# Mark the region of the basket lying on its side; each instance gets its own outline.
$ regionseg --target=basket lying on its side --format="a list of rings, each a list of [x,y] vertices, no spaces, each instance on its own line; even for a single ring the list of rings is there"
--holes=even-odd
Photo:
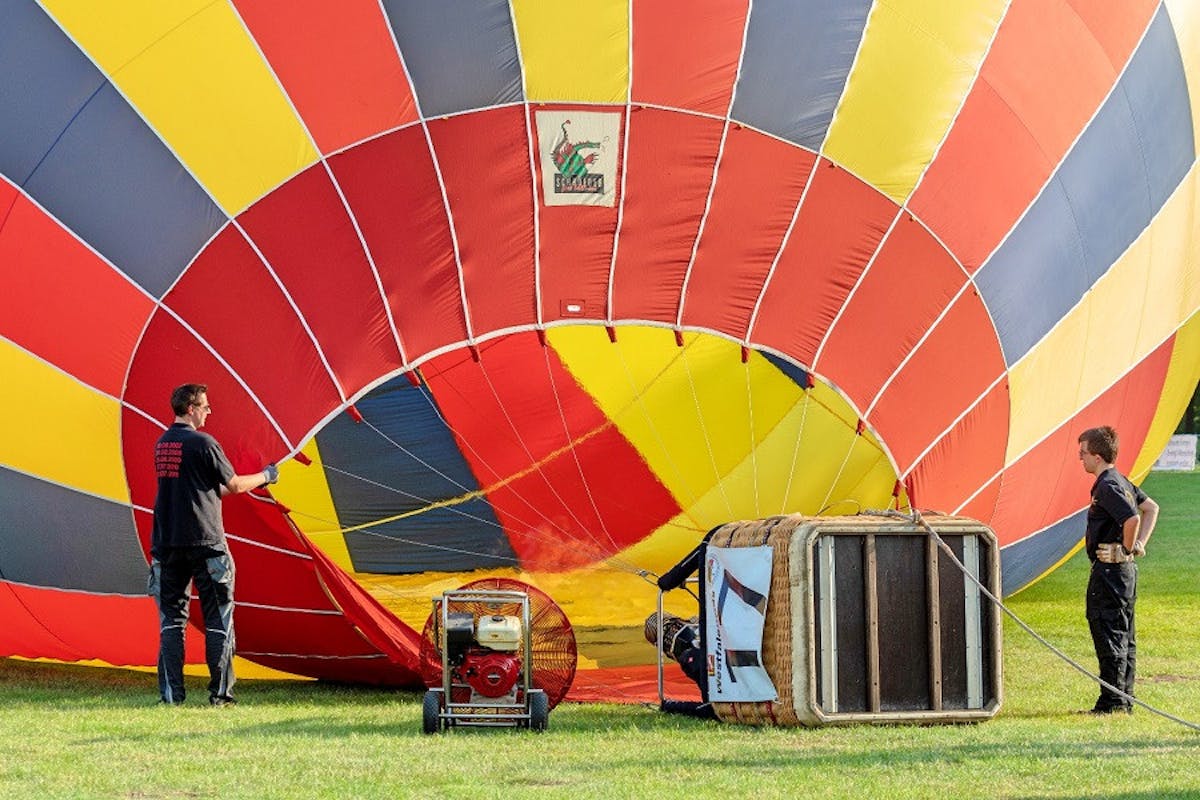
[[[921,526],[909,520],[883,516],[807,517],[798,515],[730,523],[718,529],[710,538],[709,547],[772,547],[774,554],[770,594],[764,621],[762,661],[779,694],[771,702],[713,702],[719,719],[746,724],[785,725],[910,722],[935,723],[977,721],[995,716],[1001,704],[1000,618],[977,586]],[[965,518],[929,516],[928,521],[973,576],[997,596],[1000,590],[999,554],[994,535],[985,525]]]

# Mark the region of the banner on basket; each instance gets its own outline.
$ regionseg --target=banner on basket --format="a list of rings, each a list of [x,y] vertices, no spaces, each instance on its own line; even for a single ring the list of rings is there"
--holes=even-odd
[[[772,573],[773,550],[770,546],[725,548],[710,546],[707,550],[705,565],[706,585],[706,645],[709,700],[724,702],[756,702],[776,700],[779,694],[762,664],[762,643],[765,617]]]

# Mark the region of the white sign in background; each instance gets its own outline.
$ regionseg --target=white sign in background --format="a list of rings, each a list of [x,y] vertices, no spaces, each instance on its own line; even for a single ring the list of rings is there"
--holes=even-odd
[[[1179,434],[1172,436],[1163,452],[1153,466],[1153,470],[1176,471],[1190,471],[1195,469],[1197,462],[1197,434]]]
[[[707,637],[705,644],[708,672],[708,700],[724,702],[758,702],[778,699],[778,693],[762,662],[762,642],[765,616],[771,581],[773,550],[770,546],[724,548],[709,546],[705,560]]]

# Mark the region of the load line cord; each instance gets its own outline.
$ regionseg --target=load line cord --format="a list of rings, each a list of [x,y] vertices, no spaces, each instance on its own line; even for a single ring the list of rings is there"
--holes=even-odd
[[[1137,705],[1156,715],[1196,731],[1200,731],[1200,725],[1153,707],[1107,682],[1078,663],[1038,633],[1029,625],[1022,620],[985,586],[959,559],[951,548],[929,524],[917,509],[913,507],[911,515],[888,509],[869,509],[862,511],[864,515],[881,516],[914,522],[922,527],[948,556],[959,570],[998,608],[1038,642],[1067,664],[1088,678],[1133,704]]]

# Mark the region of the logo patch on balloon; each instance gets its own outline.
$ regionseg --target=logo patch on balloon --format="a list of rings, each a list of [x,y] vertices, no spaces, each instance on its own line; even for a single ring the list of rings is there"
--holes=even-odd
[[[620,118],[618,113],[574,111],[537,111],[536,118],[543,185],[543,201],[546,206],[581,205],[614,206]]]

